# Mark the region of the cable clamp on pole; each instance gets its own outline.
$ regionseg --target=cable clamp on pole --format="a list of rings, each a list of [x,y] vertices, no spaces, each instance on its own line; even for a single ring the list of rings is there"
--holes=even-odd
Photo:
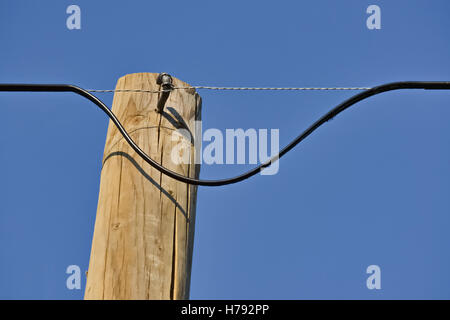
[[[162,87],[162,92],[157,105],[157,111],[158,113],[162,113],[166,102],[169,96],[171,91],[174,89],[172,77],[169,74],[165,73],[160,73],[156,79],[156,83]]]

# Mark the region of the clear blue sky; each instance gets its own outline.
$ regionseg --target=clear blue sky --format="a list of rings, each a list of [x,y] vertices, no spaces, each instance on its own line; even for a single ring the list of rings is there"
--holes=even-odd
[[[363,102],[327,123],[281,161],[278,175],[258,176],[240,184],[217,188],[199,187],[191,295],[192,299],[387,299],[450,298],[450,91],[398,91],[377,96]],[[192,85],[246,86],[372,86],[386,82],[405,80],[450,80],[450,2],[446,0],[418,1],[189,1],[11,1],[0,2],[0,82],[68,83],[87,88],[113,88],[119,76],[136,72],[168,72]],[[0,298],[82,299],[86,278],[82,278],[82,290],[67,290],[65,268],[73,263],[87,270],[96,211],[102,155],[108,122],[104,114],[88,101],[71,93],[0,93]],[[354,92],[203,92],[203,128],[280,128],[280,145],[284,145],[316,119]],[[201,178],[227,177],[250,168],[246,165],[203,165]],[[81,30],[66,29],[66,9],[71,3],[81,6]],[[381,7],[381,30],[366,29],[366,8],[373,3]],[[381,266],[381,290],[366,289],[366,268],[373,264]],[[110,106],[112,94],[98,94]]]

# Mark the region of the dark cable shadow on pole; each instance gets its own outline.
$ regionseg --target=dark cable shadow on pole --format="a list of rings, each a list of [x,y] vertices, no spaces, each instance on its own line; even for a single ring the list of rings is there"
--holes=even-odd
[[[157,188],[159,189],[161,193],[165,195],[170,201],[174,203],[176,207],[183,215],[189,224],[190,220],[187,216],[186,212],[183,208],[169,192],[163,188],[148,174],[143,169],[130,154],[127,153],[122,151],[116,151],[109,154],[108,155],[103,162],[103,166],[104,166],[107,160],[114,156],[121,156],[125,158],[130,161],[137,170],[142,174],[145,179],[151,183]]]

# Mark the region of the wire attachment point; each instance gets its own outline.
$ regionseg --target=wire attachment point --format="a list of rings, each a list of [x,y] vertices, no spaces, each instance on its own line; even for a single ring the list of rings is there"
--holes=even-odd
[[[160,73],[156,79],[156,83],[162,87],[163,91],[157,105],[157,111],[158,113],[162,113],[166,102],[169,96],[171,91],[174,89],[172,77],[169,74],[165,73]]]

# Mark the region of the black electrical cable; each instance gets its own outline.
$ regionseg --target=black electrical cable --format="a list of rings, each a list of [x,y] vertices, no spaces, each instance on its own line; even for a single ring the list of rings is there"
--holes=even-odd
[[[179,181],[194,185],[211,186],[221,186],[239,182],[249,178],[258,173],[283,156],[323,124],[356,103],[370,97],[384,92],[402,89],[419,89],[442,90],[450,90],[450,82],[434,81],[430,82],[420,81],[409,81],[405,82],[397,82],[380,85],[359,93],[338,105],[323,116],[314,123],[268,161],[263,164],[240,175],[232,178],[217,180],[200,180],[193,178],[183,176],[162,166],[149,157],[131,138],[112,111],[99,99],[87,91],[74,85],[60,84],[0,84],[0,91],[19,92],[73,92],[86,98],[97,105],[101,110],[105,112],[118,129],[124,138],[139,156],[152,166],[162,173]]]

